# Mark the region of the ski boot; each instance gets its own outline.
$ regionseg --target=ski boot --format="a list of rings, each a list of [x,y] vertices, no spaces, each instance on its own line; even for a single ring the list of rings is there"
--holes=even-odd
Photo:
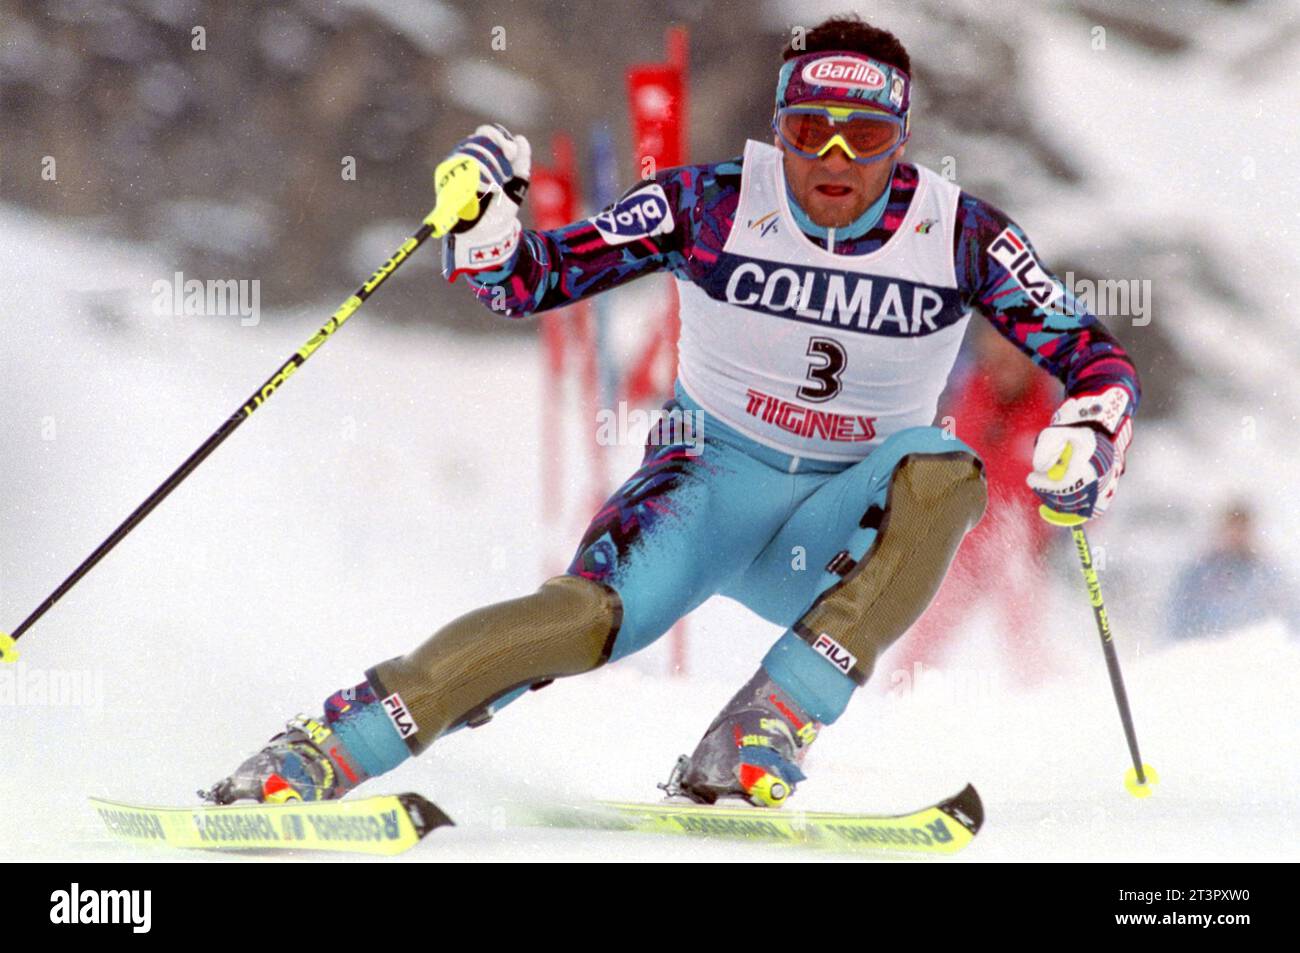
[[[241,800],[275,803],[337,799],[369,777],[327,725],[300,715],[286,724],[286,731],[276,734],[263,749],[245,761],[229,776],[218,781],[210,790],[198,792],[200,797],[217,804],[228,804]]]
[[[741,798],[757,806],[780,807],[805,777],[799,766],[821,726],[811,719],[761,670],[738,692],[709,727],[692,755],[680,757],[668,782],[660,786],[668,796],[685,796],[698,803],[713,804],[721,798]]]
[[[241,764],[235,772],[199,794],[207,800],[226,805],[239,799],[269,802],[328,800],[340,798],[365,780],[388,772],[410,757],[403,734],[387,701],[381,701],[368,681],[336,692],[325,700],[320,720],[297,716],[259,752]]]

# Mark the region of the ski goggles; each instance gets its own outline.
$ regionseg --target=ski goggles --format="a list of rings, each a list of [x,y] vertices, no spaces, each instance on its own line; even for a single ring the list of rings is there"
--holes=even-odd
[[[837,145],[856,163],[865,164],[881,160],[892,154],[907,138],[907,123],[905,119],[880,111],[837,106],[788,106],[777,109],[772,122],[774,131],[788,149],[806,158],[818,158]]]
[[[786,61],[779,70],[773,129],[787,147],[806,158],[818,157],[837,144],[856,162],[869,163],[889,155],[908,138],[911,85],[910,77],[902,70],[863,54],[847,51],[827,51],[804,54]]]

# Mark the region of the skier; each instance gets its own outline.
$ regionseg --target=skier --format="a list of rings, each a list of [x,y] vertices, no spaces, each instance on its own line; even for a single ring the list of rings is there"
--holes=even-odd
[[[669,790],[707,804],[726,797],[779,807],[805,777],[800,765],[820,730],[836,721],[884,651],[909,629],[933,597],[964,535],[980,519],[987,499],[981,461],[970,446],[930,424],[973,308],[1065,389],[1066,397],[1038,438],[1028,482],[1056,520],[1077,522],[1104,512],[1117,487],[1140,393],[1135,368],[1120,345],[1043,267],[1023,231],[1003,213],[921,166],[904,162],[912,91],[909,56],[895,36],[852,17],[836,17],[808,32],[800,48],[786,48],[777,78],[772,145],[750,140],[738,159],[659,171],[596,216],[550,231],[524,230],[517,217],[530,177],[530,144],[499,126],[482,126],[439,167],[438,179],[475,162],[480,178],[478,201],[443,246],[445,277],[466,276],[478,299],[513,319],[564,305],[655,272],[670,271],[681,295],[680,373],[667,411],[707,422],[702,445],[653,432],[640,467],[594,516],[565,574],[547,580],[532,594],[473,611],[449,623],[412,651],[367,669],[363,682],[329,696],[319,717],[300,717],[204,795],[214,802],[336,799],[463,726],[477,727],[528,690],[600,667],[644,648],[715,593],[732,597],[786,630],[674,774]],[[993,585],[1015,586],[990,566]]]

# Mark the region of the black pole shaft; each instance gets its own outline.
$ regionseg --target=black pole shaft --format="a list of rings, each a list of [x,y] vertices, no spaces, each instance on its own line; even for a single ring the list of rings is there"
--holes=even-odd
[[[1105,658],[1114,695],[1139,784],[1146,784],[1146,779],[1128,699],[1101,591],[1099,579],[1093,562],[1090,548],[1082,526],[1074,526],[1072,532],[1078,552]]]
[[[27,631],[140,523],[291,376],[433,232],[433,226],[426,222],[351,296],[340,306],[318,332],[296,352],[233,414],[96,548],[57,589],[46,598],[11,634],[15,641]]]

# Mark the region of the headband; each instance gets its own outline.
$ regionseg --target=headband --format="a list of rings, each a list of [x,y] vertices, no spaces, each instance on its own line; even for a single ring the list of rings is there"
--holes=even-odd
[[[844,51],[823,51],[805,54],[785,62],[779,73],[776,97],[776,109],[814,100],[834,100],[850,105],[867,105],[879,108],[897,117],[905,119],[910,105],[911,82],[907,74],[899,69],[860,53]]]

